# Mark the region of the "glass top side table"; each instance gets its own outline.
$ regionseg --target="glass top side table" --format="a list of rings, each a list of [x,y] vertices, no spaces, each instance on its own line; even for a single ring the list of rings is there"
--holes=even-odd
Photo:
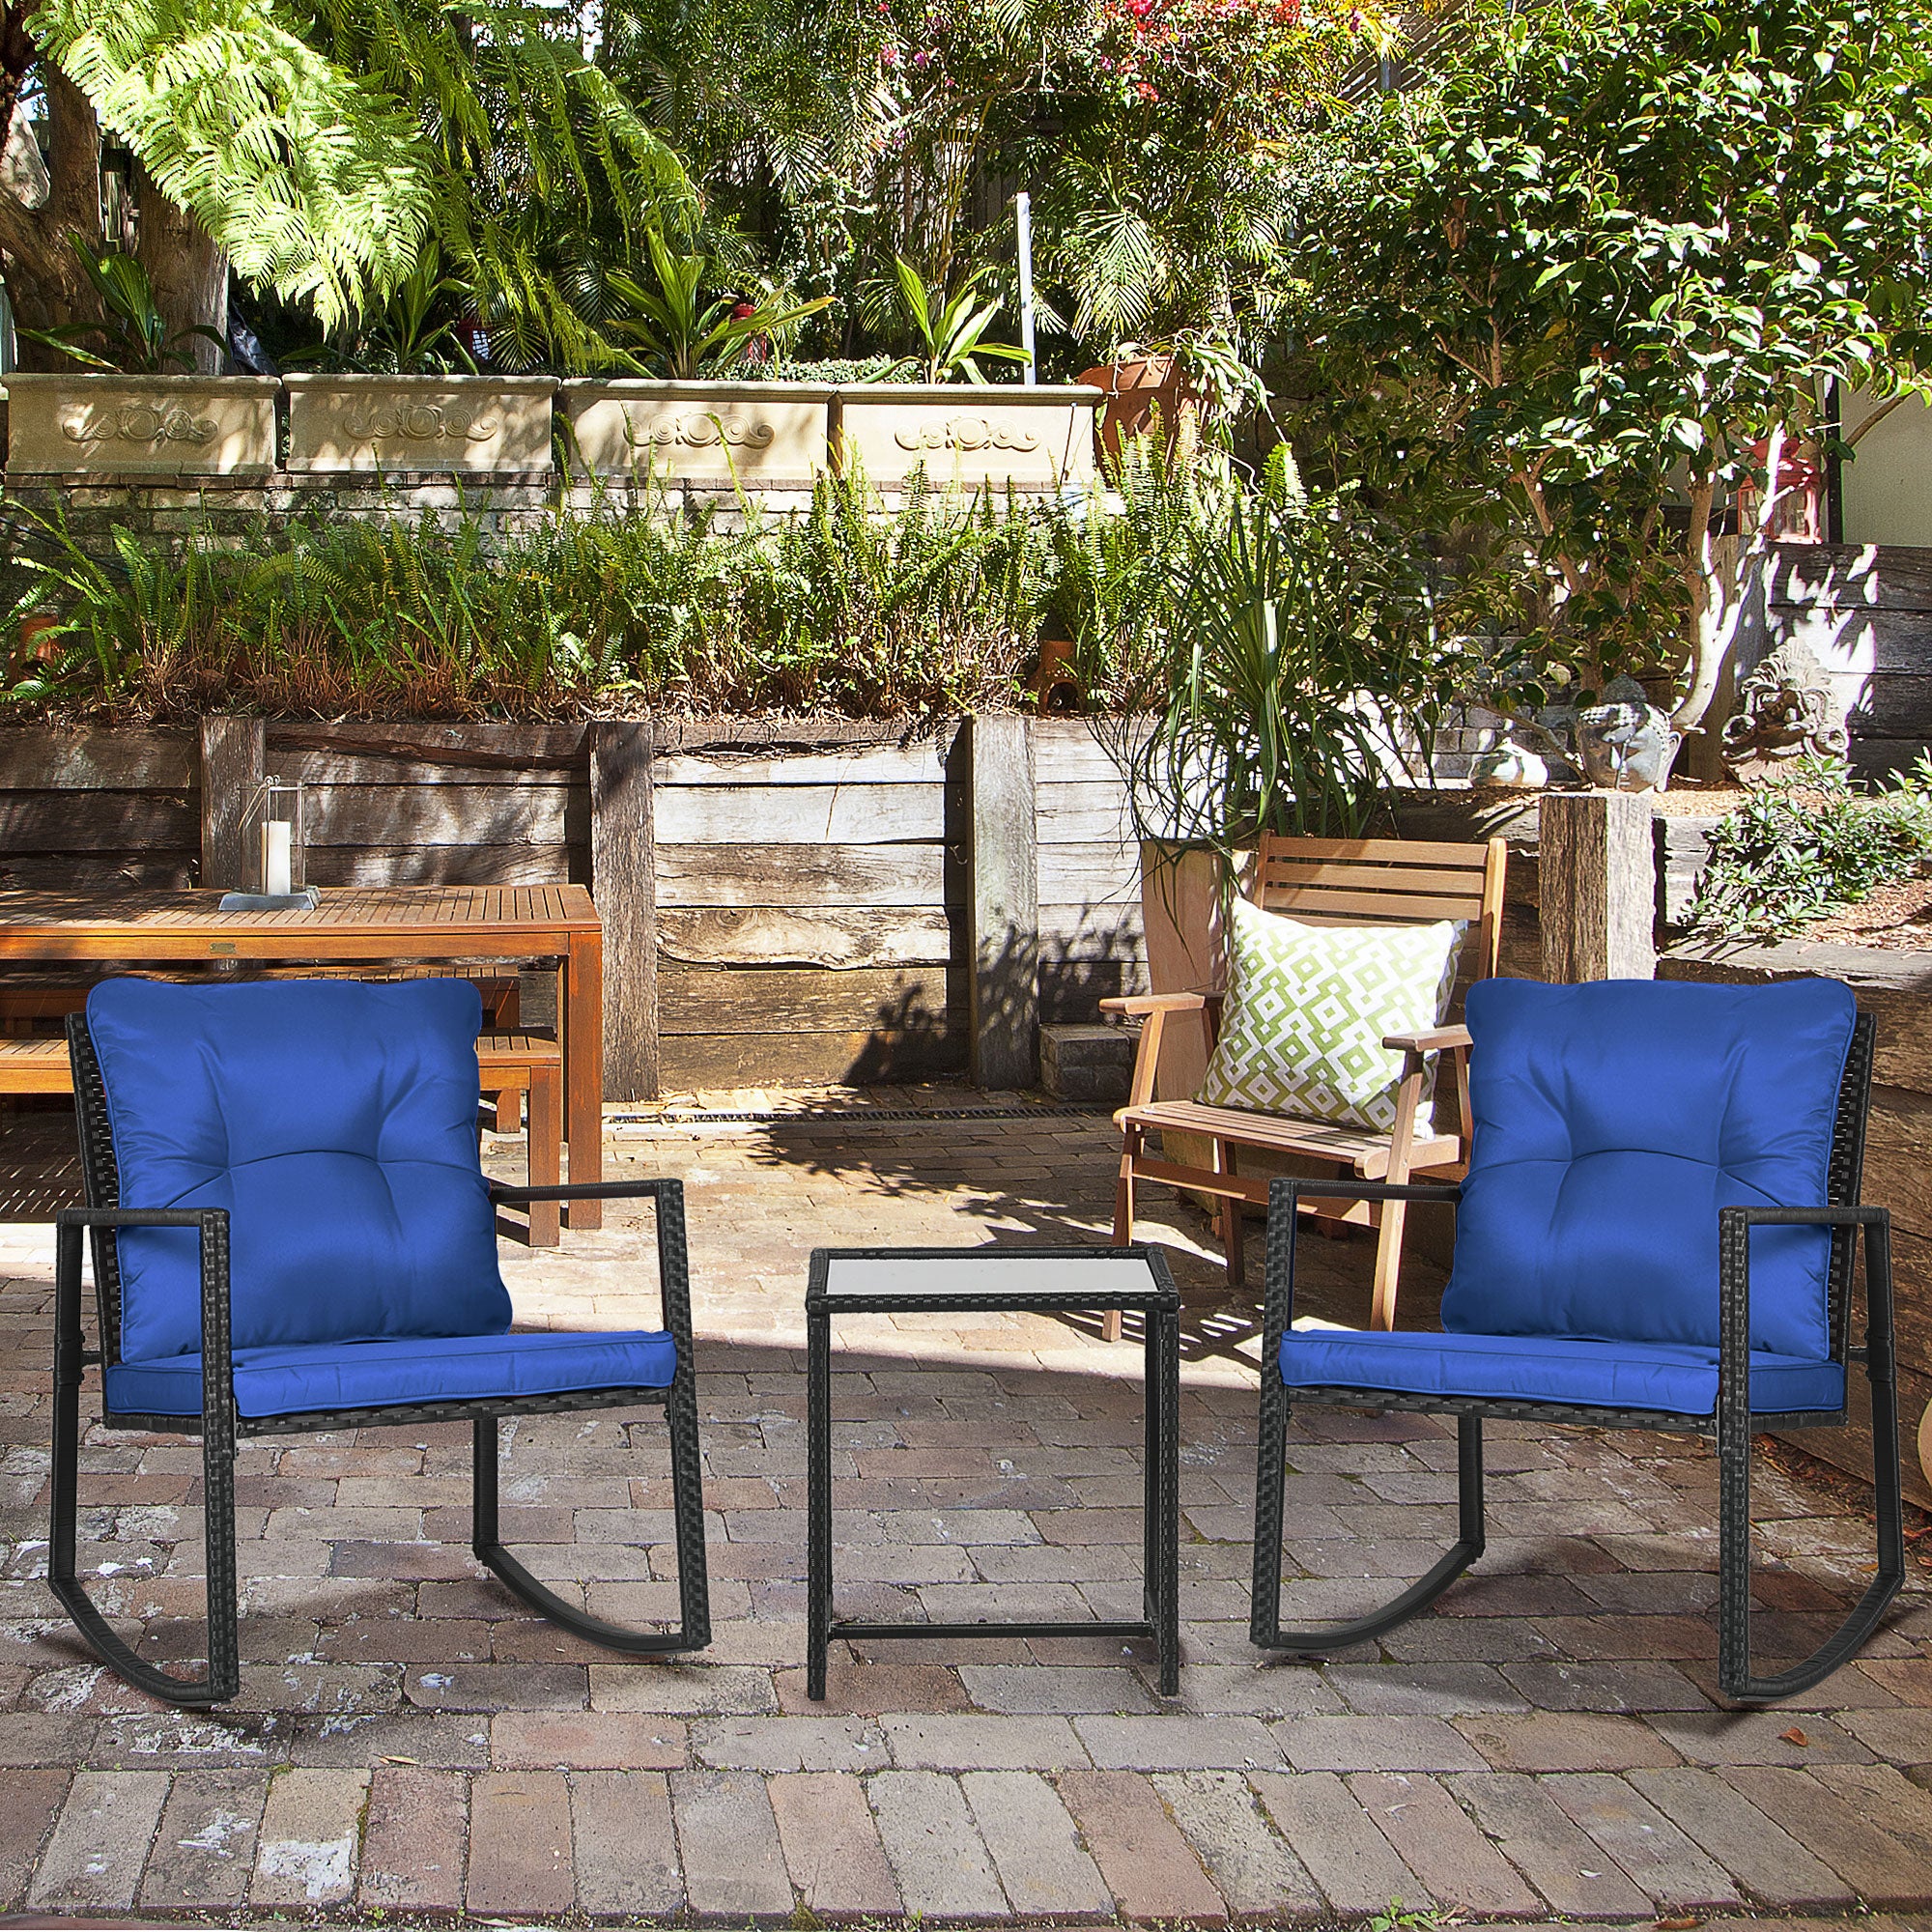
[[[1031,1636],[1075,1634],[1151,1639],[1156,1647],[1161,1695],[1178,1692],[1178,1525],[1179,1293],[1161,1252],[1145,1246],[1112,1248],[1025,1245],[972,1249],[912,1248],[815,1249],[811,1256],[807,1294],[809,1574],[808,1584],[808,1696],[825,1697],[828,1646],[832,1638]],[[1107,1312],[1141,1311],[1145,1321],[1144,1614],[1139,1620],[997,1620],[887,1623],[837,1618],[834,1614],[831,1452],[831,1321],[839,1313]]]

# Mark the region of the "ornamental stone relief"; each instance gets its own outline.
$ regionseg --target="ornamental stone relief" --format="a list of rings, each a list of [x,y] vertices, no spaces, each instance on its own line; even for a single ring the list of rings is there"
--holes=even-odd
[[[359,442],[394,440],[412,441],[463,440],[484,442],[498,433],[500,418],[485,412],[483,406],[455,401],[435,402],[415,399],[373,400],[359,403],[345,421],[346,434]]]
[[[627,411],[624,419],[625,440],[633,447],[711,449],[723,446],[759,451],[772,446],[778,433],[771,423],[739,417],[710,414],[660,415],[640,423],[634,421]]]
[[[63,419],[60,432],[67,440],[81,444],[121,440],[153,446],[171,441],[205,445],[220,434],[217,423],[182,406],[128,402],[109,407],[92,406],[82,414]]]
[[[1018,451],[1037,451],[1040,446],[1035,434],[980,416],[957,415],[939,423],[900,428],[894,434],[897,446],[908,451],[947,449],[971,452],[992,448]]]

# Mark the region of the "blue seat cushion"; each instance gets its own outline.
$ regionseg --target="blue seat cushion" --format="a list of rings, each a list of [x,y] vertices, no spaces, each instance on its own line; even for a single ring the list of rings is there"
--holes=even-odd
[[[1856,1016],[1853,994],[1841,982],[1810,979],[1756,987],[1627,980],[1569,986],[1492,979],[1469,990],[1471,1148],[1441,1318],[1444,1330],[1475,1336],[1568,1337],[1706,1350],[1715,1359],[1719,1324],[1718,1211],[1724,1207],[1824,1205],[1838,1095]],[[1817,1364],[1829,1358],[1828,1236],[1821,1230],[1772,1227],[1751,1234],[1751,1346],[1769,1355]]]
[[[1322,1330],[1286,1334],[1279,1358],[1284,1381],[1293,1387],[1336,1386],[1418,1395],[1657,1410],[1694,1416],[1714,1415],[1718,1397],[1718,1350],[1685,1344],[1641,1345],[1535,1336]],[[1840,1410],[1844,1403],[1844,1366],[1829,1360],[1804,1360],[1754,1350],[1750,1357],[1750,1401],[1755,1411]]]
[[[501,1335],[512,1311],[497,1266],[495,1220],[478,1156],[478,989],[458,979],[372,985],[346,980],[267,981],[204,987],[115,979],[92,991],[86,1014],[105,1091],[123,1206],[143,1208],[223,1208],[231,1214],[232,1340],[242,1350],[428,1336]],[[121,1358],[141,1362],[195,1353],[201,1346],[198,1244],[194,1230],[134,1231],[121,1235]]]
[[[233,1353],[237,1412],[250,1418],[634,1387],[664,1388],[672,1382],[676,1365],[675,1344],[668,1332],[543,1332],[243,1349]],[[117,1413],[192,1416],[202,1413],[202,1356],[193,1353],[115,1364],[104,1371],[107,1406]]]

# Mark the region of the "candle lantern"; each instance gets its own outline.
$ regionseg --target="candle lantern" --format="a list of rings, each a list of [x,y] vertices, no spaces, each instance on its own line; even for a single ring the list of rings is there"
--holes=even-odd
[[[314,908],[318,895],[304,879],[305,834],[303,786],[270,776],[249,791],[241,818],[243,889],[224,895],[222,909],[267,909]]]

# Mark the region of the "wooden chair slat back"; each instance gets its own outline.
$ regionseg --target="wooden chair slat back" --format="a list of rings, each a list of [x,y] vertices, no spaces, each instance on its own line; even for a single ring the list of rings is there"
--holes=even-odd
[[[1497,967],[1507,852],[1503,839],[1463,844],[1388,839],[1337,840],[1266,835],[1260,840],[1249,896],[1263,909],[1321,924],[1414,924],[1445,920],[1467,921],[1470,929],[1459,959],[1458,987],[1493,975]]]

